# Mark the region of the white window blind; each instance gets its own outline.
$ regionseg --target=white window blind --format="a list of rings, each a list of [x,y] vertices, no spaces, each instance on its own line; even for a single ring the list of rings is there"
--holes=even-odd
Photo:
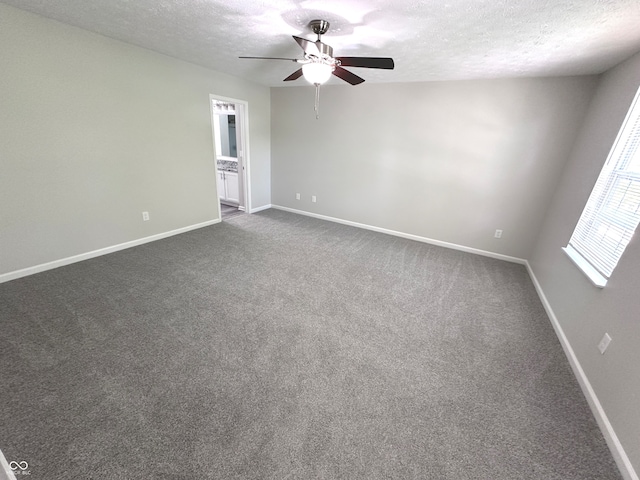
[[[628,113],[574,231],[567,248],[573,250],[568,252],[571,257],[576,253],[605,279],[599,286],[603,286],[611,275],[637,227],[640,220],[640,112],[639,89]]]

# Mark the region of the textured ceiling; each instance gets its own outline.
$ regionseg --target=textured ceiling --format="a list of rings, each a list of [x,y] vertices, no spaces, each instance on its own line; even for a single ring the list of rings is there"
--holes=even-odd
[[[332,46],[336,56],[389,56],[394,58],[397,67],[394,71],[351,68],[369,82],[401,82],[509,77],[575,75],[601,73],[640,50],[640,0],[322,0],[0,0],[4,3],[136,45],[270,86],[283,86],[282,79],[298,68],[293,62],[237,59],[241,56],[301,57],[301,51],[291,34],[316,39],[306,26],[311,19],[321,18],[330,21],[332,27],[322,40]],[[301,79],[287,84],[302,84]]]

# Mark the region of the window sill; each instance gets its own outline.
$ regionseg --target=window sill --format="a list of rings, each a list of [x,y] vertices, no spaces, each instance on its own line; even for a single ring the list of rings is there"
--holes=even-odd
[[[595,286],[599,288],[604,288],[607,283],[607,279],[603,276],[576,251],[571,245],[567,245],[567,247],[563,247],[562,249],[572,261],[580,270],[593,284]]]

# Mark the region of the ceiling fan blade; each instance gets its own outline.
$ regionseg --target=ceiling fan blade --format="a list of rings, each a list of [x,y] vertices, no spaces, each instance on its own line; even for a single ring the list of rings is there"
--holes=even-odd
[[[297,36],[293,36],[293,37],[303,50],[307,54],[318,56],[320,55],[320,51],[317,45],[313,42]]]
[[[297,62],[300,60],[296,59],[279,57],[265,57],[245,56],[241,56],[237,58],[246,59],[260,59],[279,60],[285,60]]]
[[[332,73],[336,76],[349,83],[352,85],[357,85],[365,81],[364,79],[338,66],[337,65]]]
[[[296,71],[283,80],[284,81],[291,81],[295,80],[299,78],[303,75],[303,71],[302,68],[301,68]]]
[[[375,68],[382,69],[394,69],[394,62],[392,58],[384,57],[334,57],[340,61],[342,66],[353,67]]]

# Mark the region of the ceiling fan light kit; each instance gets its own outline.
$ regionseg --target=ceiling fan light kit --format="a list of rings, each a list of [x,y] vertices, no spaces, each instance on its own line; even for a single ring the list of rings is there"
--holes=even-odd
[[[314,20],[309,23],[310,28],[317,36],[317,40],[313,42],[293,35],[294,40],[299,44],[304,53],[301,59],[273,57],[241,57],[239,58],[260,59],[287,60],[302,64],[302,67],[283,80],[290,81],[296,80],[302,76],[310,83],[316,86],[315,105],[316,118],[319,118],[319,86],[327,82],[332,74],[352,85],[357,85],[364,82],[364,79],[343,68],[343,66],[365,68],[394,69],[394,62],[392,58],[384,57],[333,57],[333,48],[321,41],[321,35],[327,32],[330,24],[325,20]]]
[[[304,78],[310,83],[314,85],[318,85],[326,83],[329,79],[335,67],[333,67],[329,64],[324,63],[320,62],[313,62],[302,65],[302,69]]]

